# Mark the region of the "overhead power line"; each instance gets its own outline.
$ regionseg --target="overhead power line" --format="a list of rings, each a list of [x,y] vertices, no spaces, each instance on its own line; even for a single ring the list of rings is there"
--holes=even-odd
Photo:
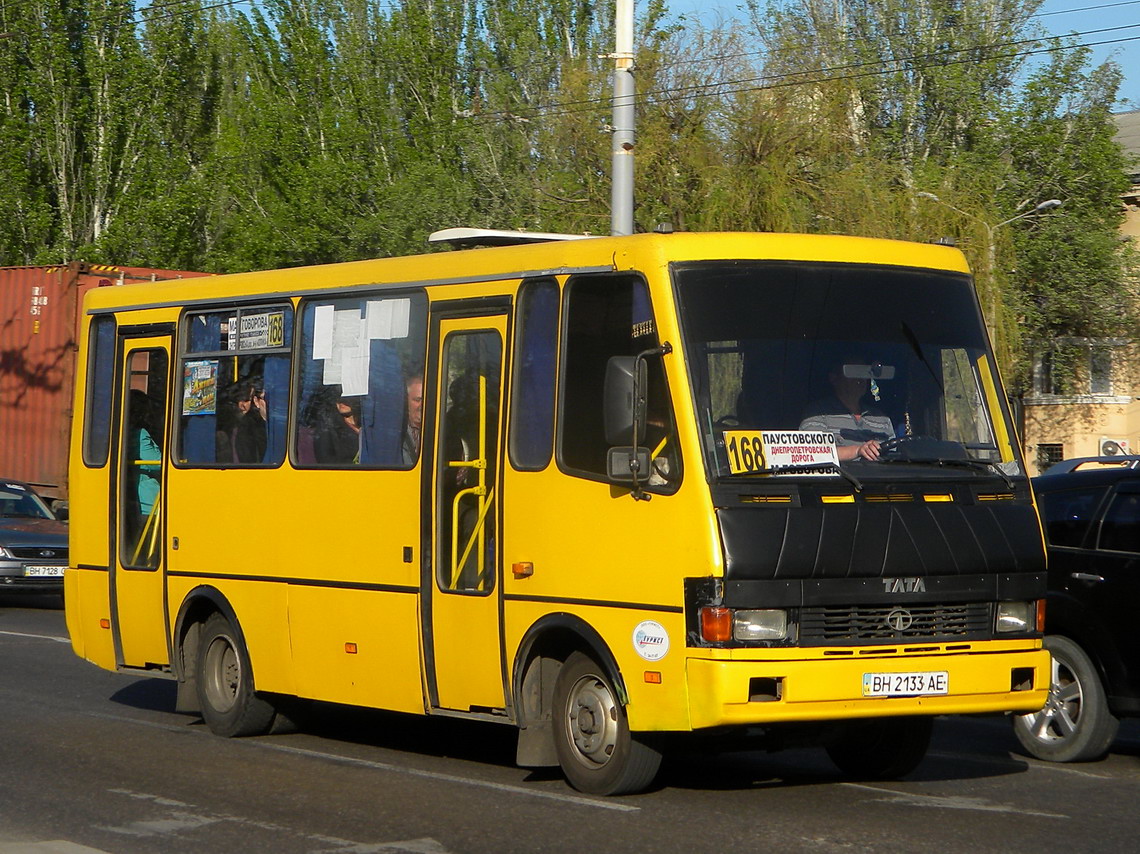
[[[772,75],[758,75],[744,78],[653,90],[637,94],[637,105],[673,102],[687,98],[738,94],[765,89],[851,79],[894,73],[910,65],[920,68],[1019,58],[1029,56],[1140,40],[1138,35],[1101,41],[1027,49],[1001,54],[987,53],[985,57],[949,58],[959,54],[976,54],[980,48],[974,46],[926,54],[815,68]],[[477,122],[484,121],[493,122],[543,116],[557,116],[592,111],[610,106],[611,100],[608,96],[540,105],[517,111],[494,111],[465,117]],[[1003,42],[985,47],[987,51],[1041,43],[1058,37]],[[1070,37],[1079,37],[1140,27],[1140,23],[1073,33]]]
[[[926,54],[817,68],[772,75],[758,75],[731,80],[721,80],[687,86],[663,88],[637,94],[636,102],[639,106],[674,102],[689,98],[735,95],[755,91],[830,81],[840,81],[894,73],[909,65],[921,68],[933,66],[957,65],[983,61],[975,57],[960,59],[947,58],[964,53],[975,54],[979,48],[971,46]],[[599,97],[464,115],[458,118],[478,123],[560,116],[612,107],[612,97]],[[144,21],[131,20],[135,24],[173,18],[181,15],[248,4],[252,6],[253,0],[224,0],[215,4],[200,5],[200,0],[170,0],[135,10],[131,16],[146,15]],[[1039,54],[1122,43],[1140,40],[1140,35],[1079,44],[1044,47],[985,56],[986,61],[1013,59]],[[1123,6],[1140,5],[1140,0],[1118,2],[1038,14],[1032,17],[1080,12]],[[990,50],[1038,44],[1059,35],[997,43],[984,48]],[[1137,28],[1140,23],[1071,33],[1067,37],[1076,38],[1104,33]],[[678,64],[742,57],[753,54],[732,54],[682,61]],[[88,25],[107,24],[115,15],[87,20]],[[476,69],[481,73],[509,73],[510,68]],[[404,8],[395,4],[382,7],[395,11]],[[12,38],[20,34],[0,33],[0,38]],[[153,10],[166,10],[163,15],[147,15]],[[40,32],[39,37],[48,38],[51,34]]]
[[[1140,6],[1140,0],[1121,0],[1120,2],[1106,3],[1069,9],[1041,12],[1028,16],[1025,20],[1031,20],[1053,16],[1088,12],[1130,6]],[[727,54],[713,54],[708,56],[685,60],[676,60],[675,65],[698,64],[761,56],[771,53],[765,49]],[[984,18],[976,22],[975,25],[999,24],[1010,24],[1014,20],[1011,16],[1001,18]],[[937,32],[955,27],[954,23],[941,23],[932,31]],[[883,34],[890,38],[898,35],[899,31],[888,31]],[[1044,38],[1059,36],[1056,34],[1042,37]]]

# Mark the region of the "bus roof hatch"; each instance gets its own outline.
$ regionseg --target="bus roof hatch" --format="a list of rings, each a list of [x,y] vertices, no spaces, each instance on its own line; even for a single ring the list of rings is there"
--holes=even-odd
[[[582,235],[487,229],[464,227],[455,227],[434,232],[428,236],[428,243],[446,243],[455,248],[466,248],[484,246],[507,246],[543,242],[585,239],[594,235]]]

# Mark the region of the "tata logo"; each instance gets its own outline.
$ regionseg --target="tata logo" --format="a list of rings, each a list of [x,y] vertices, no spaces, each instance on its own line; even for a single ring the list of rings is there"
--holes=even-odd
[[[885,578],[881,579],[884,587],[884,592],[889,594],[904,593],[923,593],[927,591],[923,577],[900,577],[898,578]]]
[[[895,632],[904,632],[913,626],[914,619],[910,612],[904,609],[894,609],[886,616],[885,621],[888,628]]]

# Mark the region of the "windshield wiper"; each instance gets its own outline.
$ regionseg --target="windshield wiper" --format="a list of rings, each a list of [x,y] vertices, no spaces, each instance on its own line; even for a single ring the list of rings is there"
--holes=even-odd
[[[837,464],[832,462],[775,466],[761,469],[750,473],[757,474],[807,473],[822,472],[838,474],[847,480],[854,488],[859,493],[863,488],[861,481]]]
[[[891,464],[909,463],[924,465],[936,465],[940,467],[965,467],[985,470],[998,475],[1010,490],[1014,489],[1013,479],[995,462],[965,458],[880,458],[879,462]]]

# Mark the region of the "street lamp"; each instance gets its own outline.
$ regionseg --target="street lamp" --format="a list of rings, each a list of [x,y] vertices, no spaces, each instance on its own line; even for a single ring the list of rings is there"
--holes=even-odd
[[[1061,206],[1063,202],[1058,199],[1051,199],[1041,202],[1033,209],[1020,214],[991,226],[989,223],[976,215],[960,209],[951,205],[932,193],[926,192],[917,192],[917,197],[933,201],[963,215],[974,219],[986,227],[989,233],[1000,227],[1029,216],[1045,212]]]
[[[996,342],[996,324],[995,320],[996,304],[994,283],[996,264],[996,245],[994,232],[999,228],[1019,220],[1055,209],[1064,203],[1058,199],[1050,199],[1043,201],[1030,210],[994,224],[974,214],[956,207],[940,199],[937,195],[927,192],[916,192],[917,197],[932,201],[973,220],[980,224],[985,231],[986,241],[985,251],[986,267],[986,281],[990,291],[989,305],[986,312],[986,323],[991,340]]]

